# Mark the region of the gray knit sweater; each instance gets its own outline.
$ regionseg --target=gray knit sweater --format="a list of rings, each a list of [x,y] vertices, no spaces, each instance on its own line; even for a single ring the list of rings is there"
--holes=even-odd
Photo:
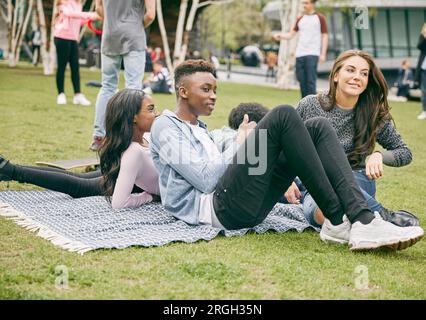
[[[345,110],[337,106],[335,106],[327,112],[321,107],[318,95],[309,95],[301,100],[297,106],[297,111],[304,121],[316,117],[323,117],[329,120],[332,126],[336,131],[338,139],[343,146],[346,154],[348,154],[354,150],[354,110]],[[383,152],[383,161],[385,165],[396,167],[408,165],[412,160],[412,153],[400,135],[396,130],[391,121],[386,121],[382,127],[378,129],[376,140],[386,151]],[[329,99],[323,94],[320,96],[322,103],[329,103]],[[365,156],[360,167],[365,167]]]

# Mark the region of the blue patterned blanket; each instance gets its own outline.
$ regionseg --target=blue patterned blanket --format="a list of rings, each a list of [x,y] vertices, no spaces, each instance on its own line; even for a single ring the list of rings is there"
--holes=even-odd
[[[262,223],[251,229],[245,229],[224,231],[208,226],[192,226],[176,219],[164,210],[160,203],[151,203],[135,209],[127,209],[113,210],[103,197],[91,197],[76,199],[61,193],[49,191],[5,191],[0,193],[0,215],[10,218],[20,225],[34,232],[61,248],[83,254],[88,251],[103,248],[125,248],[131,246],[161,246],[176,241],[191,243],[200,240],[210,241],[221,233],[228,237],[244,235],[250,230],[260,234],[270,230],[282,233],[292,229],[300,232],[309,227],[300,206],[277,204],[268,216]]]

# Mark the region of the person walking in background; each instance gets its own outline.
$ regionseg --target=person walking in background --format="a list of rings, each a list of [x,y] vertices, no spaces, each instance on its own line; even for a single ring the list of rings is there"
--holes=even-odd
[[[31,35],[31,39],[30,43],[32,51],[33,56],[32,63],[35,66],[37,66],[40,60],[40,47],[42,43],[40,27],[38,22],[37,20],[37,24],[36,28],[33,31]]]
[[[409,60],[405,59],[402,63],[402,67],[399,71],[397,80],[394,86],[398,88],[397,95],[397,101],[400,101],[405,102],[408,100],[410,88],[413,86],[414,82],[414,78],[413,73],[410,67],[410,63]]]
[[[420,51],[420,54],[416,70],[416,74],[415,79],[417,84],[420,85],[421,93],[422,108],[422,112],[418,115],[417,119],[422,120],[426,120],[426,23],[424,23],[421,32],[417,47]]]
[[[302,0],[303,8],[303,15],[298,18],[294,27],[289,33],[283,34],[277,34],[273,36],[276,41],[283,40],[289,40],[295,37],[296,34],[299,33],[299,37],[296,49],[296,77],[300,84],[302,98],[311,94],[316,94],[316,86],[318,61],[321,63],[325,62],[328,44],[328,32],[325,17],[315,11],[315,4],[318,0]]]
[[[79,53],[78,44],[80,29],[83,24],[87,23],[90,19],[95,20],[99,19],[98,15],[94,12],[83,12],[81,4],[79,0],[59,0],[57,3],[57,14],[54,27],[54,42],[56,47],[57,59],[57,63],[56,82],[58,94],[57,99],[57,104],[62,105],[67,103],[66,96],[64,90],[64,80],[66,67],[68,63],[70,64],[71,76],[74,92],[73,104],[80,104],[86,106],[91,104],[81,92],[79,68]]]
[[[121,63],[124,62],[125,87],[132,89],[142,89],[142,82],[145,70],[146,48],[146,39],[145,28],[149,26],[153,21],[155,17],[155,0],[118,1],[108,0],[96,0],[96,12],[104,19],[103,24],[103,32],[101,46],[101,56],[102,86],[97,97],[93,137],[93,141],[89,148],[93,151],[97,151],[100,147],[105,134],[105,112],[108,101],[118,89],[118,82]]]

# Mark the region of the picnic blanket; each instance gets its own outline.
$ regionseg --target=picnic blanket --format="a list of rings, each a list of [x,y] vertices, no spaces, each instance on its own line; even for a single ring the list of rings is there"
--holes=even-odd
[[[210,241],[221,233],[228,237],[245,235],[249,230],[260,234],[270,230],[282,233],[292,229],[301,232],[310,226],[303,215],[302,206],[277,204],[262,223],[250,229],[245,229],[225,231],[205,225],[195,226],[176,219],[166,211],[160,203],[150,203],[137,208],[113,210],[104,197],[98,196],[75,199],[65,194],[46,190],[47,191],[6,191],[0,192],[0,215],[14,220],[17,224],[31,231],[36,232],[41,237],[64,249],[82,254],[92,250],[104,248],[125,248],[131,246],[160,246],[177,241],[191,243],[201,240]]]

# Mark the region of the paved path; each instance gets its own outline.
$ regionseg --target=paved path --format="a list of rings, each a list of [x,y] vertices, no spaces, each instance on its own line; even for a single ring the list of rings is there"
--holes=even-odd
[[[261,68],[239,67],[232,70],[229,79],[228,74],[225,70],[225,68],[220,68],[217,73],[219,81],[227,81],[236,83],[249,84],[253,84],[266,86],[273,87],[277,87],[277,84],[270,79],[266,80],[266,66]],[[328,87],[328,80],[322,79],[317,79],[317,89],[322,91]],[[292,89],[299,90],[299,87],[297,81]]]

